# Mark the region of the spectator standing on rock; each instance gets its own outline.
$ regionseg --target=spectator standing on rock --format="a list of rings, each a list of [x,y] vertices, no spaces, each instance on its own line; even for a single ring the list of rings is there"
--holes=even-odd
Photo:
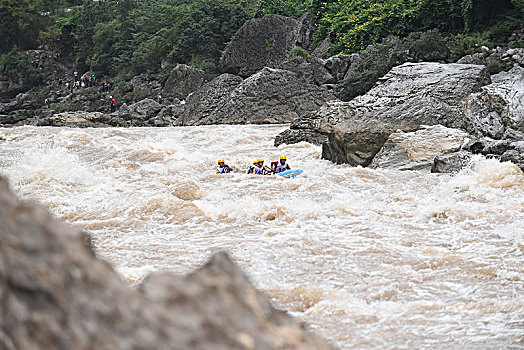
[[[78,79],[78,72],[75,68],[74,73],[74,80],[77,81]]]
[[[115,99],[111,96],[109,97],[110,103],[110,105],[111,113],[115,112]]]
[[[164,100],[160,94],[158,98],[158,103],[161,104],[163,104]]]

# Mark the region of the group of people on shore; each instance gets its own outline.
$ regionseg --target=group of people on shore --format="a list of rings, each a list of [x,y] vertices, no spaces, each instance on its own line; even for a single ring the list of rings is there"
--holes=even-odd
[[[59,88],[65,87],[66,91],[71,94],[76,90],[83,88],[95,87],[97,86],[99,87],[98,91],[99,93],[111,91],[112,85],[110,82],[102,81],[98,83],[96,75],[85,75],[85,74],[80,77],[77,70],[74,70],[73,75],[74,81],[62,83],[64,82],[59,78],[58,84]]]
[[[253,164],[247,169],[247,174],[264,175],[268,175],[280,173],[291,169],[287,162],[286,156],[280,156],[280,159],[277,161],[271,162],[270,167],[264,165],[264,158],[259,158],[253,161]],[[215,174],[223,174],[227,173],[234,172],[234,168],[224,163],[224,159],[218,159],[218,167]]]

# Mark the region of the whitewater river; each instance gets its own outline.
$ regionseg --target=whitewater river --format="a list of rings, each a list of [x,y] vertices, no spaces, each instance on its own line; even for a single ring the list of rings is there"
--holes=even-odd
[[[303,143],[275,148],[272,140],[285,126],[207,126],[181,128],[79,129],[25,127],[0,130],[0,173],[8,176],[14,189],[21,197],[41,201],[59,218],[92,233],[97,254],[112,263],[120,274],[134,285],[149,272],[163,270],[185,274],[206,261],[214,251],[227,250],[250,277],[253,283],[273,299],[276,305],[289,311],[331,342],[344,349],[524,349],[524,175],[515,165],[476,157],[470,168],[454,176],[389,170],[375,170],[338,165],[320,159],[321,147]],[[254,158],[276,159],[282,154],[287,156],[291,167],[303,169],[305,174],[295,179],[245,175],[245,170]],[[218,157],[242,172],[226,175],[214,175]]]

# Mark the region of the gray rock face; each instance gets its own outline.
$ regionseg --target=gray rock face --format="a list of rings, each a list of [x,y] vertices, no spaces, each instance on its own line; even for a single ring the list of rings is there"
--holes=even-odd
[[[328,57],[329,53],[329,50],[332,43],[328,35],[322,42],[313,52],[313,56],[324,59]]]
[[[326,84],[330,84],[335,83],[335,79],[331,74],[327,68],[326,70],[324,61],[318,58],[312,57],[309,63],[303,58],[297,58],[283,62],[279,67],[281,69],[290,71],[296,74],[296,77],[308,84],[313,84],[318,86]]]
[[[189,96],[186,102],[185,111],[183,118],[177,120],[176,125],[194,125],[198,123],[202,120],[207,120],[213,117],[214,112],[223,105],[227,103],[229,97],[232,92],[243,80],[241,77],[230,74],[223,74],[204,85],[200,90]]]
[[[406,63],[393,69],[380,80],[379,84],[367,93],[348,102],[331,102],[317,112],[318,121],[315,130],[328,135],[328,141],[323,146],[323,157],[339,163],[367,166],[386,141],[390,134],[397,130],[406,131],[415,131],[422,125],[441,125],[453,128],[465,129],[466,121],[461,110],[461,101],[471,93],[477,91],[483,86],[490,82],[487,70],[484,66],[431,63]]]
[[[0,178],[0,323],[0,348],[8,350],[23,349],[266,349],[300,348],[305,349],[328,349],[325,342],[309,333],[296,321],[283,312],[275,309],[266,297],[255,290],[237,266],[223,253],[215,255],[205,266],[186,277],[178,277],[167,274],[152,276],[137,290],[130,289],[113,270],[108,263],[98,260],[91,249],[87,235],[53,219],[46,209],[37,204],[19,201],[8,188],[6,179]]]
[[[455,152],[462,148],[462,146],[471,142],[470,135],[462,130],[448,128],[439,125],[428,127],[423,127],[419,130],[414,132],[396,132],[390,135],[384,145],[371,162],[370,167],[375,168],[392,168],[402,170],[431,170],[434,158],[439,155]]]
[[[351,63],[351,57],[341,54],[328,58],[325,62],[325,66],[337,82],[343,80],[346,74]]]
[[[311,143],[316,145],[320,145],[327,141],[326,135],[308,129],[304,130],[288,129],[276,136],[274,144],[276,148],[282,144],[293,144],[301,142],[306,142]]]
[[[311,42],[314,29],[313,18],[311,14],[305,14],[301,19],[295,20],[291,18],[278,15],[269,15],[259,19],[253,19],[246,22],[234,36],[226,51],[221,63],[220,69],[224,72],[230,73],[247,77],[256,72],[264,67],[275,67],[287,59],[290,51],[297,46],[307,49]]]
[[[170,126],[174,125],[179,118],[183,118],[185,107],[178,99],[175,99],[171,105],[165,105],[159,113],[148,121],[149,124],[155,126]]]
[[[519,131],[524,131],[524,68],[520,67],[514,67],[510,72],[503,72],[492,76],[492,84],[482,87],[481,91],[473,94],[465,100],[463,110],[466,116],[467,124],[467,130],[476,135],[482,136],[488,136],[492,138],[498,139],[502,138],[507,127]]]
[[[468,165],[472,157],[472,153],[465,151],[461,151],[452,153],[449,154],[439,155],[435,157],[431,168],[431,173],[454,173],[458,172],[462,169]]]
[[[517,165],[520,169],[524,171],[524,151],[519,151],[515,149],[513,149],[507,151],[503,153],[500,159],[502,161],[508,161],[513,163]]]
[[[163,88],[163,97],[174,97],[183,100],[190,94],[198,90],[204,84],[204,71],[199,69],[192,68],[184,64],[177,64],[176,66],[171,72]]]
[[[157,102],[153,100],[148,98],[128,106],[125,104],[120,107],[119,110],[111,114],[113,121],[113,123],[119,126],[145,126],[149,125],[149,120],[153,119],[159,113],[163,106]]]
[[[230,75],[222,75],[204,86],[201,90],[189,97],[187,101],[185,116],[178,125],[200,125],[205,124],[288,123],[317,109],[327,100],[334,98],[326,89],[311,84],[307,84],[302,81],[292,72],[277,69],[265,68],[244,80],[238,77]]]

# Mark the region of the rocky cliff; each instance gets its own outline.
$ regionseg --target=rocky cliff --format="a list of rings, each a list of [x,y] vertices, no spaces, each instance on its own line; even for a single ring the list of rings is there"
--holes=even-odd
[[[387,164],[396,164],[401,168],[411,168],[410,162],[404,156],[396,157],[387,151],[402,155],[395,143],[405,144],[403,133],[416,131],[423,126],[439,125],[464,131],[458,133],[469,139],[483,139],[477,146],[477,153],[492,155],[489,145],[493,143],[493,139],[510,139],[505,144],[506,148],[494,156],[521,164],[524,156],[515,142],[524,141],[521,135],[524,110],[522,87],[524,68],[517,66],[510,71],[497,74],[491,78],[484,65],[421,63],[406,63],[393,69],[381,79],[377,85],[367,93],[348,102],[330,101],[314,113],[294,121],[289,129],[276,138],[275,144],[307,141],[323,145],[323,157],[338,163],[367,166],[371,164],[376,167]],[[437,129],[430,129],[432,135],[427,135],[428,139],[440,137]],[[443,153],[458,151],[452,147]]]
[[[131,289],[113,270],[108,263],[98,260],[90,247],[88,235],[53,219],[46,209],[35,203],[20,201],[8,188],[6,178],[0,178],[0,348],[8,350],[23,349],[303,349],[328,349],[327,343],[305,330],[302,325],[283,312],[274,308],[266,297],[253,288],[246,277],[225,253],[215,254],[207,264],[184,278],[168,274],[151,275],[137,290]]]

